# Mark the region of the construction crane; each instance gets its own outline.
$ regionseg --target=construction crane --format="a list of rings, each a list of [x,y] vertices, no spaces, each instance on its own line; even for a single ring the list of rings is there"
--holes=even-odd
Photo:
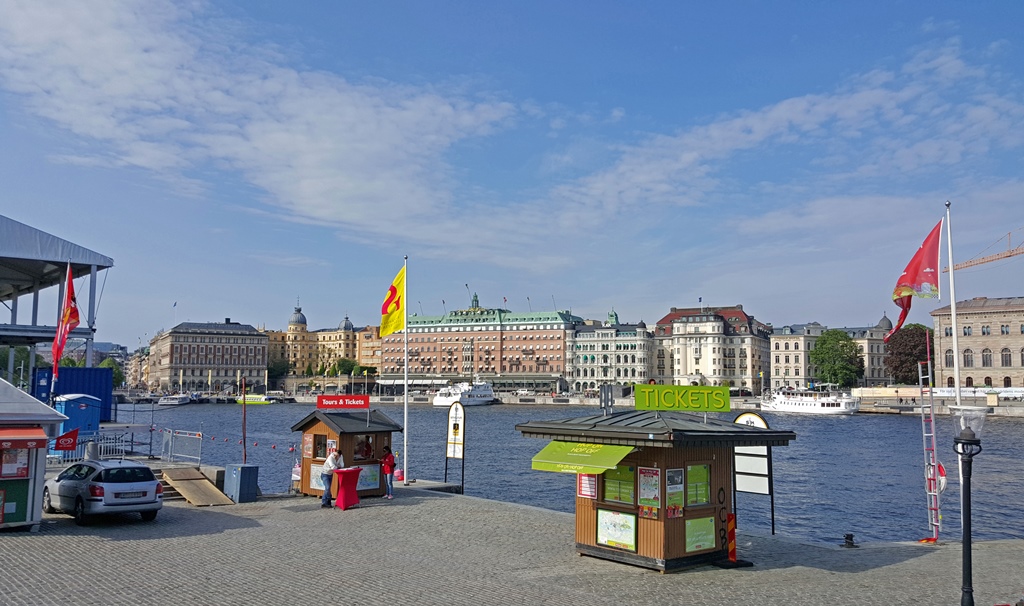
[[[1010,238],[1013,232],[1007,233],[1007,250],[1002,252],[978,258],[953,265],[953,269],[957,270],[1023,254],[1024,254],[1024,244],[1013,249]],[[943,269],[943,273],[948,273],[950,268],[948,266]]]

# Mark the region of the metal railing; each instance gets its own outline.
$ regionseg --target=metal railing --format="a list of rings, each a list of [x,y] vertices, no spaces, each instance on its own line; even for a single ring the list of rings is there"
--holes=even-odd
[[[98,451],[97,456],[102,459],[121,458],[133,452],[134,441],[125,434],[106,434],[98,432],[80,432],[77,446],[75,450],[61,451],[54,450],[55,440],[50,441],[46,464],[54,467],[67,465],[85,459],[86,451],[90,443],[96,443]]]
[[[193,463],[201,466],[203,436],[202,431],[194,431],[170,429],[162,429],[163,440],[161,450],[161,459],[170,462],[180,461]]]

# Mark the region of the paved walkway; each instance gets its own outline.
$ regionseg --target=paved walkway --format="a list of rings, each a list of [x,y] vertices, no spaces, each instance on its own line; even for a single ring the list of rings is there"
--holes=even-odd
[[[807,545],[772,537],[739,535],[739,557],[755,562],[753,568],[725,570],[710,566],[668,575],[574,554],[572,515],[476,498],[398,487],[395,500],[365,499],[359,507],[346,511],[319,508],[319,499],[308,497],[263,498],[255,503],[201,509],[178,502],[167,503],[154,523],[142,523],[136,515],[105,519],[80,529],[67,515],[47,515],[39,533],[0,532],[0,605],[87,604],[358,604],[516,605],[554,604],[600,606],[661,604],[724,605],[892,605],[958,604],[960,599],[961,545],[878,544],[851,549]],[[973,551],[977,605],[1012,604],[1024,596],[1024,539],[978,543]]]

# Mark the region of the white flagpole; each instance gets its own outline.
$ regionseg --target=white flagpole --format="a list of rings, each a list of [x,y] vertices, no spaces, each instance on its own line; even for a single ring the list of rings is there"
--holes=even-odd
[[[409,423],[408,418],[408,375],[409,357],[408,336],[409,332],[407,307],[408,275],[407,268],[408,258],[407,254],[404,258],[405,279],[403,282],[402,305],[404,316],[404,362],[403,366],[404,380],[403,392],[404,406],[403,431],[403,472],[404,476],[403,485],[408,486],[410,482],[410,473],[408,463],[408,435],[409,431],[408,427]]]
[[[948,254],[951,309],[951,321],[953,345],[954,354],[953,358],[955,397],[956,405],[961,406],[960,377],[960,367],[959,363],[960,355],[960,351],[958,345],[958,331],[956,305],[955,285],[953,264],[953,251],[951,239],[950,210],[951,203],[947,199],[946,204],[947,250]]]

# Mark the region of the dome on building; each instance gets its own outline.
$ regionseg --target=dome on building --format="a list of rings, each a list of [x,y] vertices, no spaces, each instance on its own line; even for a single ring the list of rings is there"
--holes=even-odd
[[[637,324],[637,328],[640,329],[646,329],[647,327],[646,323],[642,320]]]
[[[339,329],[345,331],[354,331],[354,326],[349,319],[350,318],[346,315],[343,322],[339,325]]]
[[[289,320],[289,325],[294,325],[299,324],[304,325],[308,324],[306,318],[302,312],[302,308],[298,306],[294,308],[294,311]]]
[[[877,327],[887,330],[891,330],[893,327],[891,320],[887,318],[886,314],[883,311],[883,318],[878,322]]]

